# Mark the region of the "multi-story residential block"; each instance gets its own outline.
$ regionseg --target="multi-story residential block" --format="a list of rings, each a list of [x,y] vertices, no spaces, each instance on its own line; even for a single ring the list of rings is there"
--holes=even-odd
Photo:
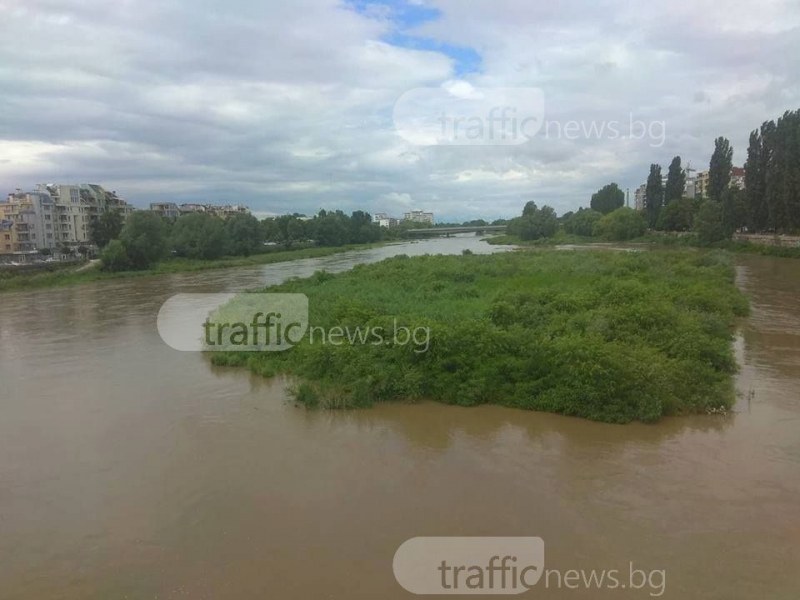
[[[695,183],[696,197],[708,198],[709,171],[697,172]],[[745,187],[745,168],[733,166],[730,172],[730,186],[743,190]]]
[[[373,222],[377,224],[382,227],[389,228],[398,226],[400,222],[399,219],[388,216],[386,213],[376,213],[373,217]]]
[[[709,174],[709,170],[698,172],[696,176],[695,183],[696,196],[702,198],[707,197],[708,193]]]
[[[414,210],[404,214],[404,220],[413,222],[434,224],[434,213],[418,210]]]
[[[639,211],[644,210],[645,206],[646,188],[646,184],[642,184],[635,190],[634,197],[634,205],[635,209]]]
[[[74,247],[91,244],[91,222],[104,212],[111,210],[120,211],[125,217],[134,209],[113,192],[109,192],[94,184],[69,185],[53,184],[39,184],[33,192],[17,191],[8,195],[6,202],[0,202],[0,220],[12,223],[5,226],[0,241],[0,253],[35,252],[44,249],[52,250],[63,246]]]
[[[246,206],[240,205],[221,205],[190,203],[184,203],[179,206],[175,203],[171,202],[150,203],[150,210],[159,214],[167,218],[177,218],[179,215],[199,212],[206,213],[225,219],[236,214],[250,214],[250,210]]]
[[[731,176],[730,185],[741,190],[745,190],[745,169],[742,167],[737,167],[733,166],[731,170]]]
[[[5,202],[0,202],[0,220],[9,223],[5,228],[0,249],[3,253],[17,253],[34,252],[42,248],[53,249],[59,241],[57,222],[58,210],[52,198],[49,194],[38,192],[29,192],[25,193],[18,191],[9,195]]]
[[[150,203],[150,210],[158,215],[168,219],[176,219],[180,216],[181,212],[177,205],[172,202],[158,202],[154,203]]]

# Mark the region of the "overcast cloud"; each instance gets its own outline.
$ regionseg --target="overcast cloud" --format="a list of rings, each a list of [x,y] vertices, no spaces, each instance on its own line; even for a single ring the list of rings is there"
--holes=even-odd
[[[527,200],[554,206],[559,213],[587,204],[592,192],[611,180],[631,189],[644,181],[651,161],[666,166],[676,153],[697,167],[706,169],[716,135],[729,136],[735,149],[734,164],[744,163],[748,131],[790,109],[800,108],[800,4],[797,0],[632,2],[623,1],[451,0],[366,1],[296,0],[289,2],[249,0],[0,0],[0,193],[42,182],[95,182],[117,191],[138,207],[157,200],[245,203],[258,213],[313,212],[324,207],[398,214],[411,208],[434,210],[438,219],[513,216]],[[546,121],[619,121],[624,135],[630,118],[665,124],[663,139],[557,139],[540,134],[524,144],[499,146],[418,146],[397,135],[392,120],[393,105],[408,89],[453,85],[460,80],[465,87],[537,87],[544,93]]]

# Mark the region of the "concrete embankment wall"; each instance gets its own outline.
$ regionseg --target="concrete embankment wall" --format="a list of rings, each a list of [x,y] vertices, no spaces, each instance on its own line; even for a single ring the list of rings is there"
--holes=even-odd
[[[733,237],[734,240],[741,241],[747,241],[754,244],[770,246],[795,247],[800,247],[800,236],[777,235],[763,234],[748,234],[736,233]]]

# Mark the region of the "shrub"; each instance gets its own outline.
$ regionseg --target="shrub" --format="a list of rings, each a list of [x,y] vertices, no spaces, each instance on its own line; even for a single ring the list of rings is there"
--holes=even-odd
[[[652,421],[669,414],[698,412],[733,403],[732,374],[736,369],[730,334],[736,316],[746,312],[746,303],[733,282],[733,269],[725,254],[682,251],[656,251],[637,253],[543,251],[491,255],[402,257],[362,266],[349,272],[289,281],[269,290],[308,295],[311,325],[321,329],[365,327],[383,330],[389,343],[324,344],[306,337],[286,352],[224,353],[218,364],[245,365],[257,374],[290,373],[299,379],[294,398],[307,406],[360,407],[376,402],[425,398],[466,406],[488,403],[553,412],[611,422]],[[394,343],[391,333],[401,327],[429,329],[428,346]]]
[[[646,222],[643,216],[640,212],[630,208],[624,207],[616,210],[604,216],[596,222],[593,232],[593,235],[607,240],[618,241],[630,240],[643,235],[646,229]]]
[[[120,241],[124,247],[132,269],[145,269],[166,255],[167,249],[167,235],[166,226],[162,218],[150,211],[137,211],[129,216],[120,234]]]
[[[104,270],[111,271],[123,271],[131,268],[131,261],[127,254],[124,244],[119,240],[112,240],[106,246],[101,255],[102,266]]]

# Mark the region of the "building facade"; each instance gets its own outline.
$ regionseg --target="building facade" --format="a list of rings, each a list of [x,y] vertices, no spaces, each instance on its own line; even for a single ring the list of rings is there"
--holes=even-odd
[[[176,219],[180,216],[181,212],[177,205],[172,202],[158,202],[149,204],[149,210],[164,218],[171,219]]]
[[[109,192],[95,184],[68,185],[60,184],[38,184],[35,191],[27,192],[17,191],[8,195],[7,199],[0,203],[0,220],[4,223],[0,237],[0,253],[34,253],[44,249],[53,250],[67,247],[72,248],[91,244],[91,222],[105,212],[111,210],[119,211],[125,217],[133,211],[133,207],[117,196],[116,192]]]
[[[642,184],[635,190],[634,197],[634,208],[639,211],[644,210],[645,206],[646,188],[646,184]]]
[[[430,212],[426,212],[421,210],[414,210],[404,214],[404,220],[412,222],[434,224],[434,213]]]
[[[376,213],[373,217],[373,222],[377,224],[382,227],[389,228],[398,226],[400,222],[399,219],[388,216],[386,213]]]

